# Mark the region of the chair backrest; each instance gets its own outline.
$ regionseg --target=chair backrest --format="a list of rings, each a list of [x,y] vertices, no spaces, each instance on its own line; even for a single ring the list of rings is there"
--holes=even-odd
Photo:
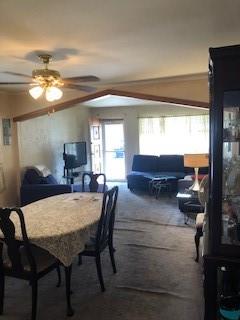
[[[88,178],[88,183],[90,193],[91,192],[100,192],[104,193],[106,189],[106,178],[105,174],[101,173],[97,174],[91,173],[83,173],[82,178],[82,190],[83,192],[87,191],[86,188],[86,183],[87,185],[86,178]],[[101,183],[102,189],[100,190],[98,190],[100,185],[98,181],[100,180],[101,177],[103,179],[103,183]]]
[[[7,249],[7,254],[11,264],[10,268],[15,275],[21,275],[24,271],[24,269],[21,258],[21,251],[23,248],[26,255],[27,261],[29,265],[32,272],[36,272],[36,263],[34,258],[31,252],[30,245],[27,234],[25,224],[24,216],[20,208],[0,208],[0,229],[2,233],[0,236],[3,239],[0,243],[0,268],[3,268],[3,244],[5,244]],[[16,215],[19,219],[22,237],[22,240],[16,239],[15,226],[13,222],[10,218],[12,213],[16,213]]]
[[[118,193],[118,187],[116,186],[111,189],[110,190],[105,192],[103,198],[101,216],[98,225],[96,237],[96,241],[95,246],[96,246],[96,250],[100,250],[108,241],[112,241],[114,224],[115,218],[115,210],[117,201]]]

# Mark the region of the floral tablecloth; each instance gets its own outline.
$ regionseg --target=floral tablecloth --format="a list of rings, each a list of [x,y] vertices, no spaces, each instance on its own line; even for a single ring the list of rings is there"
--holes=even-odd
[[[86,243],[89,239],[92,229],[96,227],[96,225],[99,220],[101,212],[103,194],[97,193],[71,193],[69,194],[63,194],[43,199],[25,206],[21,208],[24,214],[25,222],[28,236],[30,241],[40,247],[48,251],[62,262],[66,266],[70,266],[76,255],[84,249]],[[19,224],[15,222],[16,230],[16,237],[21,239],[21,234]]]

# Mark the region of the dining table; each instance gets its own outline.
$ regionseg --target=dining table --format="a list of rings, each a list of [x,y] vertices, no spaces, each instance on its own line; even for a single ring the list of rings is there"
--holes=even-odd
[[[102,205],[103,194],[99,193],[79,192],[62,194],[46,198],[21,207],[24,216],[27,234],[31,243],[46,250],[60,261],[64,267],[66,279],[67,307],[67,313],[69,316],[73,315],[73,311],[70,298],[70,284],[72,265],[73,260],[80,252],[84,250],[86,243],[94,231],[100,218]],[[21,229],[18,219],[15,220],[15,232],[16,238],[21,239]]]

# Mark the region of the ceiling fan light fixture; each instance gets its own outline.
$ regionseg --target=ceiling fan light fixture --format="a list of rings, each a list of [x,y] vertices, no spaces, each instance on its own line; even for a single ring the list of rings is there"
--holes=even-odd
[[[46,100],[50,102],[55,101],[53,100],[58,100],[62,97],[63,93],[59,88],[53,86],[51,87],[47,87],[46,90]]]
[[[28,91],[32,98],[37,99],[43,94],[48,101],[52,101],[57,100],[62,98],[63,94],[61,88],[65,85],[66,88],[83,91],[84,92],[90,93],[96,90],[96,88],[84,85],[79,85],[78,82],[97,81],[100,79],[97,77],[92,75],[82,76],[75,76],[66,78],[62,78],[58,70],[48,69],[49,63],[52,57],[50,54],[45,53],[41,53],[37,55],[42,62],[45,68],[40,69],[36,69],[32,71],[32,77],[28,75],[14,72],[10,72],[6,71],[6,73],[16,76],[21,76],[33,79],[32,82],[0,82],[0,85],[16,85],[18,84],[23,85],[28,84],[32,87]]]
[[[38,99],[42,94],[44,90],[43,88],[39,86],[36,86],[34,87],[29,90],[29,94],[35,99]]]

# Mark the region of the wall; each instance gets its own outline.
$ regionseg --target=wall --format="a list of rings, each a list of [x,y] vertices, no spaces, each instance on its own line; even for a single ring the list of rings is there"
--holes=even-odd
[[[3,145],[2,126],[2,118],[12,118],[13,114],[13,110],[12,105],[11,96],[6,93],[0,92],[0,165],[3,169],[4,179],[4,183],[5,187],[3,191],[0,191],[0,206],[14,206],[17,204],[18,194],[19,172],[18,146],[17,141],[17,124],[12,122],[12,138],[11,145]]]
[[[138,121],[139,117],[151,117],[166,116],[181,115],[208,114],[208,110],[205,110],[193,108],[187,108],[165,104],[157,106],[140,106],[118,107],[112,107],[90,108],[90,114],[92,118],[107,119],[124,119],[125,150],[126,174],[131,171],[133,155],[139,153],[139,128]]]
[[[63,174],[63,168],[64,164],[63,157],[63,144],[67,142],[80,141],[84,140],[89,141],[88,114],[88,109],[83,106],[76,106],[76,107],[48,115],[18,123],[19,152],[20,154],[20,163],[21,171],[24,167],[42,163],[48,167],[59,182],[64,182],[62,178]]]

